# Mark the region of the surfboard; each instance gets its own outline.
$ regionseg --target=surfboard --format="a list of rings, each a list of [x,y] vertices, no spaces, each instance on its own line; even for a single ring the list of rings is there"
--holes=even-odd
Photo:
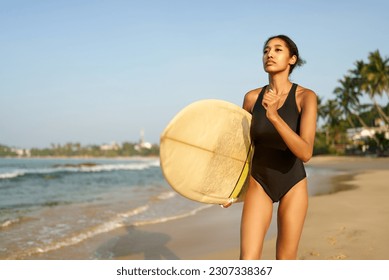
[[[235,104],[223,100],[207,99],[194,102],[181,110],[168,124],[162,133],[160,139],[160,161],[162,172],[167,182],[176,192],[189,199],[203,203],[216,204],[226,204],[243,200],[247,187],[253,149],[251,144],[250,135],[251,114]]]

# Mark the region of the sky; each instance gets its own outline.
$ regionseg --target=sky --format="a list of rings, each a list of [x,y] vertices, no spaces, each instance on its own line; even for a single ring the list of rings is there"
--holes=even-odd
[[[367,60],[369,52],[379,49],[382,56],[389,56],[388,16],[389,2],[385,0],[337,1],[283,0],[274,1],[186,0],[105,1],[69,0],[0,0],[0,144],[20,148],[38,148],[49,147],[53,144],[79,143],[86,145],[110,143],[137,142],[143,129],[146,141],[158,144],[160,135],[167,124],[182,108],[199,99],[221,99],[242,106],[244,94],[250,90],[267,84],[268,78],[262,67],[262,49],[267,37],[285,33],[295,41],[306,64],[294,70],[290,80],[313,90],[324,100],[334,97],[333,92],[341,78],[352,68],[357,60]]]

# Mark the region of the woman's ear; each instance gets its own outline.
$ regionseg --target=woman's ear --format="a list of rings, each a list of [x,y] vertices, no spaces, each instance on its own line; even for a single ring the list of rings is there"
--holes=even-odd
[[[289,65],[295,65],[297,62],[297,57],[298,56],[294,55],[290,58]]]

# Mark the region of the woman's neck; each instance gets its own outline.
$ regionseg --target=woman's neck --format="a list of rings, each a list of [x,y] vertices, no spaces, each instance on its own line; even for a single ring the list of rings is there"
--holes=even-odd
[[[277,94],[284,94],[288,93],[292,85],[287,75],[269,75],[269,88],[274,92]]]

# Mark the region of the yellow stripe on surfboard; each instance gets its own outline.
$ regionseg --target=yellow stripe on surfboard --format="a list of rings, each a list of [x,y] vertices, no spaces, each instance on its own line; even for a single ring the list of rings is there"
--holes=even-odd
[[[252,154],[252,146],[250,146],[249,152],[241,174],[239,177],[238,181],[230,197],[234,203],[237,200],[241,193],[244,186],[247,182],[247,178],[249,177],[250,167],[250,162]],[[242,198],[243,197],[239,198],[242,199]]]

